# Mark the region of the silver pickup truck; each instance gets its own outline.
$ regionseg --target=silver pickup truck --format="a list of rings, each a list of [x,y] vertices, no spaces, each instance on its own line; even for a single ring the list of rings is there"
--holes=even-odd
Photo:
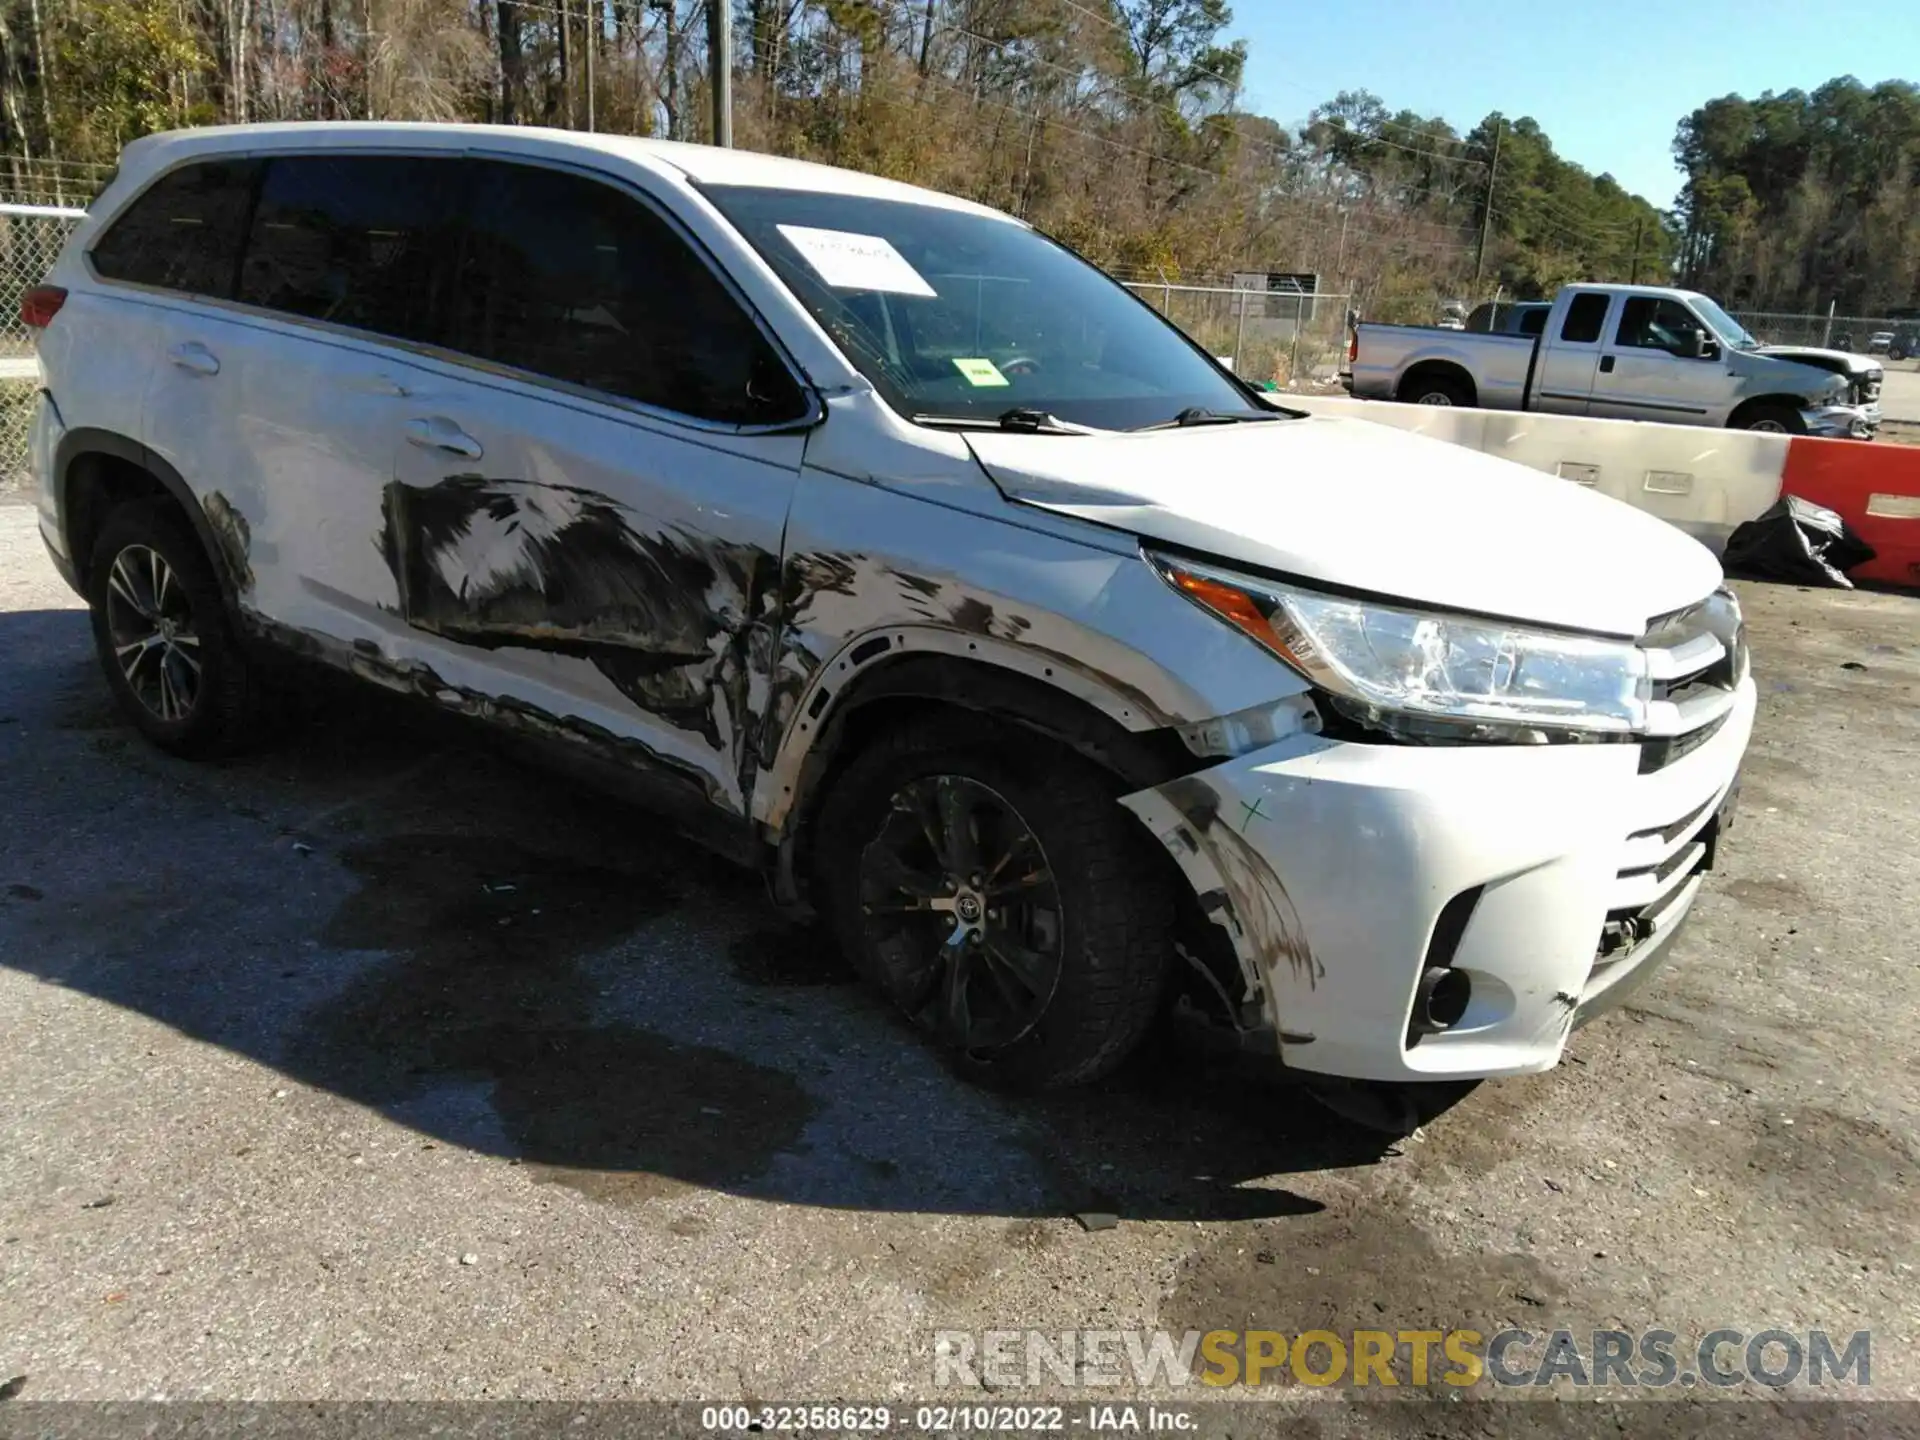
[[[1544,317],[1527,316],[1526,333],[1455,331],[1429,327],[1364,324],[1356,326],[1348,388],[1356,397],[1440,405],[1526,410],[1835,437],[1869,438],[1878,424],[1878,394],[1868,401],[1855,377],[1820,364],[1770,354],[1708,296],[1662,286],[1578,285],[1560,290]]]

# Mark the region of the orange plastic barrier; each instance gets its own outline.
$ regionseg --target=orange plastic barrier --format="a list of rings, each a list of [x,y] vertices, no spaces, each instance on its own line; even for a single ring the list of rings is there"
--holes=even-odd
[[[1790,443],[1782,478],[1782,490],[1837,511],[1876,553],[1876,559],[1848,572],[1850,577],[1906,586],[1920,586],[1920,447],[1795,437]]]

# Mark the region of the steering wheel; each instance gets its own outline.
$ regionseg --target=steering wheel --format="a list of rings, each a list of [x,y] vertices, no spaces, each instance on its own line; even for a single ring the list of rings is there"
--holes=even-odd
[[[1041,364],[1037,358],[1022,355],[1013,357],[998,363],[997,367],[1003,375],[1032,375],[1040,372]]]

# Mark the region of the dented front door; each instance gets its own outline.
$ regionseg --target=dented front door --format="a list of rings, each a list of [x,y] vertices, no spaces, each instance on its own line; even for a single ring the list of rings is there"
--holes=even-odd
[[[413,649],[456,697],[490,696],[493,718],[553,731],[678,776],[705,802],[741,817],[777,616],[782,532],[797,478],[810,401],[738,301],[662,216],[629,192],[575,173],[485,160],[475,177],[448,341],[466,360],[425,360],[437,377],[403,413],[394,480],[386,492],[381,545]]]
[[[407,417],[394,483],[387,490],[382,544],[411,636],[405,644],[453,689],[509,701],[515,715],[680,773],[714,805],[742,813],[744,735],[758,719],[767,654],[777,625],[779,547],[801,453],[798,436],[696,437],[638,421],[590,400],[541,396],[514,381],[473,379],[458,398],[435,386],[440,402]]]

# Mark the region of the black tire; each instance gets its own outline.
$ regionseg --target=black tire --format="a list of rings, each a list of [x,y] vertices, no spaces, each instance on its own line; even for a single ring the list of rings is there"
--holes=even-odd
[[[219,581],[196,536],[171,501],[152,500],[125,503],[108,514],[88,560],[86,582],[94,639],[103,671],[121,709],[154,745],[185,758],[204,759],[235,753],[251,738],[260,708],[260,688],[230,625]],[[152,598],[153,555],[162,563],[161,601],[168,638],[159,642],[158,661],[140,655],[131,677],[118,656],[128,635],[150,621],[157,626]],[[167,672],[156,700],[154,668]],[[196,673],[184,657],[190,652],[198,656]],[[181,681],[192,675],[190,701]],[[141,576],[149,577],[145,592],[138,591]],[[136,595],[129,596],[127,579],[133,579]],[[135,602],[143,596],[149,607],[144,610]]]
[[[1449,407],[1472,407],[1474,396],[1469,386],[1458,378],[1441,375],[1417,377],[1403,384],[1399,398],[1404,403]]]
[[[1174,944],[1175,908],[1170,882],[1143,828],[1117,804],[1116,788],[1103,773],[1073,754],[1020,728],[970,716],[923,721],[887,733],[833,778],[814,833],[814,885],[827,919],[853,967],[946,1046],[969,1077],[1025,1090],[1086,1083],[1113,1071],[1143,1039],[1156,1016]],[[910,972],[902,964],[906,930],[927,921],[938,934],[937,914],[893,918],[867,913],[887,828],[910,811],[895,800],[917,787],[952,783],[983,789],[1008,806],[1035,843],[1056,904],[1053,983],[1026,1030],[988,1048],[968,1046],[942,1012],[944,978],[963,957],[942,943],[929,971]],[[974,987],[994,982],[976,960]]]
[[[1804,419],[1798,409],[1786,404],[1767,403],[1755,406],[1741,413],[1731,428],[1792,435],[1804,435],[1808,433]]]

